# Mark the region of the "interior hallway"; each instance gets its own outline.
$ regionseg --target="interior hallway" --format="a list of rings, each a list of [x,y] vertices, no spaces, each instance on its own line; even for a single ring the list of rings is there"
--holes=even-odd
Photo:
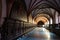
[[[3,40],[41,40],[39,39],[43,40],[60,40],[60,39],[58,39],[58,36],[60,38],[60,0],[0,0],[0,39]]]

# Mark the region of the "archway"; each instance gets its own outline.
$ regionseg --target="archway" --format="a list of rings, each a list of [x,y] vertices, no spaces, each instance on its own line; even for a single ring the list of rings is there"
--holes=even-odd
[[[44,25],[44,22],[40,21],[36,24],[39,25]]]
[[[43,21],[39,21],[37,24],[38,27],[42,27],[43,24],[44,26],[44,22]]]

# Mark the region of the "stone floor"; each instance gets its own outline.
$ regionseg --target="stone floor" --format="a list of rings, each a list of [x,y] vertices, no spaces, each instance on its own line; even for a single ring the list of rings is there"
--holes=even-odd
[[[24,36],[20,38],[16,39],[19,40],[60,40],[57,35],[53,34],[55,33],[48,32],[50,31],[42,27],[40,28],[41,27],[36,27],[36,28],[32,30],[32,31],[28,33]]]

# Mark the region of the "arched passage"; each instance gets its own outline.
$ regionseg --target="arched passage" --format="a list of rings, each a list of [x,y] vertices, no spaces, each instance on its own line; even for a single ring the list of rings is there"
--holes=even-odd
[[[36,24],[39,25],[44,25],[44,22],[40,21]]]
[[[13,37],[15,38],[16,36],[21,36],[17,34],[21,34],[24,33],[26,31],[26,28],[28,30],[29,28],[35,27],[35,26],[33,26],[33,24],[38,24],[38,25],[46,25],[46,24],[52,24],[52,25],[55,24],[55,22],[58,24],[59,21],[58,17],[59,13],[56,12],[56,10],[59,12],[60,11],[60,5],[59,4],[60,4],[60,1],[58,0],[58,1],[57,0],[14,0],[13,5],[11,5],[11,10],[10,10],[10,7],[8,7],[8,10],[10,10],[10,13],[9,14],[11,15],[7,19],[10,19],[5,21],[5,23],[4,23],[5,25],[3,25],[2,30],[4,30],[2,31],[2,35],[5,35],[5,36],[2,36],[6,38],[1,38],[6,40],[6,39],[8,40],[10,38],[10,40],[13,40]],[[54,26],[52,26],[53,28],[51,28],[51,30],[53,29],[54,32],[57,32],[55,31],[56,29],[55,29],[56,26],[55,25]],[[32,23],[32,26],[30,26],[31,24],[30,24],[29,20],[31,20],[32,19],[31,23]],[[39,31],[40,30],[40,28],[35,29]],[[31,15],[31,19],[29,19],[29,16]],[[23,22],[27,22],[27,26],[26,26],[26,23]],[[44,13],[44,15],[42,15],[42,12]],[[48,15],[45,15],[45,14],[48,14]],[[9,1],[6,0],[7,2]],[[21,21],[23,21],[22,23]],[[58,29],[59,32],[58,33],[60,32]],[[13,31],[12,33],[11,31]],[[8,3],[7,4],[9,5]],[[36,10],[34,11],[34,10]],[[38,15],[38,14],[40,14]],[[48,15],[50,15],[48,16]],[[49,17],[49,16],[51,16]],[[11,20],[13,20],[11,21]],[[14,23],[12,24],[12,23]],[[18,24],[16,25],[16,24]],[[10,30],[10,29],[12,29]],[[6,36],[6,35],[8,35]],[[12,37],[10,38],[10,37]],[[12,3],[12,2],[11,2]],[[5,6],[4,6],[5,7]],[[4,13],[4,12],[3,12]],[[5,12],[6,13],[6,12]],[[58,14],[58,15],[57,14]],[[55,18],[56,18],[56,19]],[[34,21],[34,22],[33,22]],[[29,25],[28,25],[29,24]],[[58,27],[58,26],[57,27]],[[44,28],[43,28],[44,29]],[[39,30],[38,29],[39,29]],[[45,31],[46,32],[46,31]],[[37,32],[36,32],[37,33]],[[38,32],[39,33],[39,32]],[[23,34],[24,35],[24,34]],[[38,36],[37,36],[38,37]],[[11,39],[12,38],[12,39]],[[25,40],[25,39],[24,40]]]

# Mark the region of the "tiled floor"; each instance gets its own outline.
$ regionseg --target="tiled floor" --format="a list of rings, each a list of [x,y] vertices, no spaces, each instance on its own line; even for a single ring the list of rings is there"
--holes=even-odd
[[[32,30],[32,31],[28,33],[24,36],[21,38],[16,39],[19,40],[59,40],[57,36],[53,33],[49,32],[50,31],[46,29],[41,27],[42,28],[37,27],[36,28]]]

